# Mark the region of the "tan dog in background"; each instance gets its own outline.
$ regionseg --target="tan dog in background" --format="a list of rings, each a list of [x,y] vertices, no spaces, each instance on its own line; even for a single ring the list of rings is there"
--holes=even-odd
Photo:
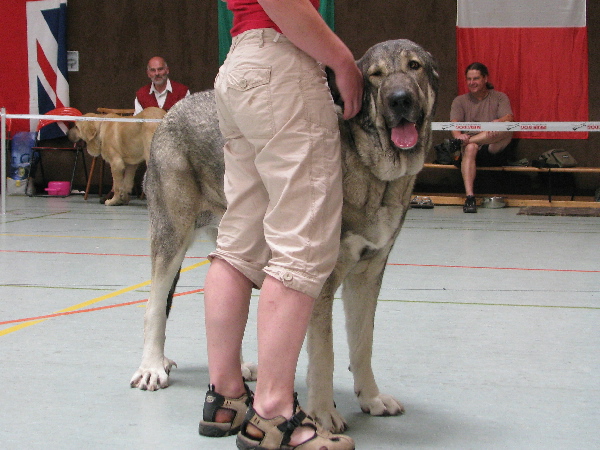
[[[138,166],[141,162],[148,160],[151,141],[159,122],[123,122],[101,121],[76,121],[74,126],[68,131],[68,137],[73,143],[81,140],[85,141],[89,154],[93,156],[101,156],[110,166],[113,179],[114,196],[110,199],[106,200],[105,204],[110,206],[125,205],[129,203],[129,195],[133,187],[135,174]],[[153,119],[162,119],[166,113],[162,108],[150,107],[137,114],[134,118]],[[83,117],[102,117],[123,118],[115,114],[100,114],[88,113]]]

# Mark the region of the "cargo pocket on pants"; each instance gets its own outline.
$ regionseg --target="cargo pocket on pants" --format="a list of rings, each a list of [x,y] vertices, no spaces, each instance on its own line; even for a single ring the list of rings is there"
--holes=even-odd
[[[270,89],[271,69],[267,67],[256,67],[235,69],[227,73],[227,84],[229,100],[231,111],[242,134],[250,138],[254,137],[267,138],[274,136],[274,124]]]

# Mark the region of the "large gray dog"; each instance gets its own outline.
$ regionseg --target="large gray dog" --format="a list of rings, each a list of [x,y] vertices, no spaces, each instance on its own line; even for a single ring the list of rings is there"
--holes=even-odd
[[[403,412],[403,406],[393,397],[380,393],[372,372],[371,361],[374,318],[377,300],[387,259],[404,221],[416,177],[431,146],[431,123],[435,108],[438,85],[437,66],[431,55],[416,44],[407,40],[393,40],[374,45],[357,63],[364,76],[365,87],[362,111],[348,122],[340,119],[344,172],[344,197],[341,248],[336,266],[316,302],[308,333],[309,370],[307,380],[309,391],[307,410],[325,427],[333,431],[346,430],[346,421],[335,409],[333,394],[332,302],[335,291],[342,283],[350,357],[350,368],[354,377],[354,387],[362,410],[373,415],[396,415]],[[167,317],[183,259],[197,229],[215,226],[227,206],[223,191],[223,140],[219,131],[212,90],[190,96],[178,103],[167,114],[154,135],[144,186],[148,201],[151,235],[152,285],[144,321],[145,338],[142,362],[131,381],[131,387],[152,390],[166,387],[173,362],[164,356],[165,330]],[[335,99],[335,84],[330,80]],[[253,376],[245,366],[247,376]]]

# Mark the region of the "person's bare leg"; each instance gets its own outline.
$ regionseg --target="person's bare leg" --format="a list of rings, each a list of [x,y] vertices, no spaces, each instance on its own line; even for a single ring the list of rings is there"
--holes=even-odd
[[[509,143],[512,138],[512,132],[482,132],[469,138],[469,143],[474,143],[480,145],[478,146],[501,143],[505,145],[497,146],[501,149],[505,147]]]
[[[469,138],[469,143],[464,147],[463,152],[461,166],[461,171],[465,188],[466,196],[474,196],[474,183],[476,175],[476,156],[479,149],[482,145],[488,145],[488,152],[493,154],[501,151],[510,143],[512,136],[511,132],[482,132]]]
[[[278,416],[289,418],[293,415],[293,397],[295,376],[298,358],[303,344],[315,299],[305,294],[285,286],[277,279],[267,276],[261,289],[258,310],[258,372],[254,403],[254,408],[259,415],[265,418],[272,418]],[[313,436],[314,430],[297,428],[292,436],[291,444],[296,445]]]
[[[214,385],[218,393],[228,397],[237,398],[245,392],[241,370],[240,359],[241,346],[248,315],[252,282],[236,269],[224,260],[214,257],[206,277],[204,290],[205,306],[205,317],[210,383]]]
[[[504,150],[510,143],[512,139],[512,133],[500,133],[502,136],[495,142],[489,144],[488,148],[488,152],[492,154],[498,153]]]
[[[476,156],[479,149],[478,144],[470,143],[464,147],[462,156],[461,167],[461,171],[466,194],[468,196],[474,196],[474,182],[476,175]]]

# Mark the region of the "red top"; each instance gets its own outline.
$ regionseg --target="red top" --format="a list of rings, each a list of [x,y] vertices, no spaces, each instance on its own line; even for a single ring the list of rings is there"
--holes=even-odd
[[[269,17],[256,0],[227,0],[228,9],[234,13],[233,25],[231,32],[232,37],[252,29],[267,28],[271,28],[279,32],[282,32]],[[316,10],[319,8],[320,0],[310,0]]]
[[[162,108],[167,111],[178,101],[184,98],[189,90],[187,86],[172,80],[170,80],[172,91],[168,93],[164,104]],[[137,99],[143,109],[154,106],[154,107],[158,107],[158,103],[155,94],[150,92],[152,84],[150,83],[138,90],[136,94]]]

